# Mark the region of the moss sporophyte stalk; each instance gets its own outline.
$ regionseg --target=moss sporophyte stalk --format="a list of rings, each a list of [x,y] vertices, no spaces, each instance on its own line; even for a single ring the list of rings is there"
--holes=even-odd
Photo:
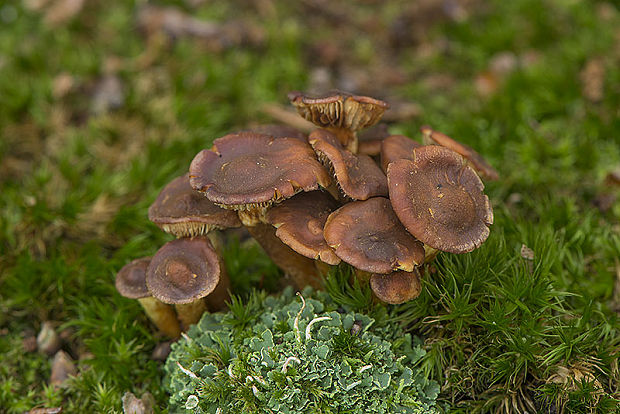
[[[205,314],[198,324],[191,327],[179,342],[175,343],[165,366],[166,374],[165,385],[171,395],[169,408],[171,413],[211,413],[215,414],[240,413],[406,413],[411,414],[436,413],[435,400],[439,391],[438,384],[425,378],[415,365],[425,353],[418,339],[406,334],[396,325],[377,327],[369,316],[339,308],[326,293],[307,289],[297,296],[288,287],[277,297],[255,294],[245,306],[253,308],[249,318],[246,308],[238,316],[234,305],[227,314]]]

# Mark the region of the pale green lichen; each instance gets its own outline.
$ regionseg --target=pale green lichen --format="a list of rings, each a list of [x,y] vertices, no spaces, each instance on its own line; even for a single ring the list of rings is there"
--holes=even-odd
[[[175,344],[166,364],[167,377],[165,383],[171,394],[170,413],[205,413],[222,414],[245,413],[384,413],[436,413],[434,402],[439,389],[437,384],[424,378],[414,365],[425,353],[418,344],[395,325],[375,329],[373,319],[366,315],[344,311],[333,303],[326,293],[307,290],[298,299],[288,288],[278,297],[268,297],[252,301],[255,308],[250,318],[246,309],[242,315],[246,320],[241,323],[233,310],[227,314],[206,314],[198,324],[192,327],[184,338]]]

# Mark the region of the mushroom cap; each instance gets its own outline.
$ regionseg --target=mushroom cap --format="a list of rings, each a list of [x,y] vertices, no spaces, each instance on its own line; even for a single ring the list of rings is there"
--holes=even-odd
[[[488,197],[483,193],[484,185],[473,169],[466,164],[461,156],[449,149],[439,146],[430,145],[414,149],[414,161],[403,159],[390,163],[388,167],[388,181],[390,193],[390,200],[396,214],[408,231],[425,244],[442,251],[454,253],[463,253],[471,251],[480,246],[489,235],[489,226],[493,221],[493,213]]]
[[[390,273],[395,270],[413,271],[416,266],[422,264],[424,260],[424,249],[422,243],[409,234],[398,220],[388,199],[381,197],[377,197],[364,201],[356,201],[347,204],[330,214],[324,227],[324,236],[328,244],[342,260],[361,270],[373,273]]]
[[[148,214],[149,219],[163,230],[178,237],[187,237],[205,234],[212,229],[221,229],[235,227],[239,227],[241,223],[236,213],[232,211],[220,208],[192,188],[189,181],[189,173],[176,178],[164,187],[153,204],[149,207]]]
[[[381,166],[384,172],[387,172],[388,164],[399,159],[408,159],[413,160],[413,149],[423,146],[422,145],[408,137],[401,135],[391,135],[383,140],[381,147]]]
[[[370,282],[371,289],[380,300],[389,304],[400,304],[408,301],[417,298],[421,292],[420,274],[417,268],[413,272],[399,271],[393,272],[389,274],[379,274],[375,273],[371,275]]]
[[[117,291],[123,296],[132,299],[138,299],[151,296],[146,284],[146,271],[151,261],[151,257],[144,257],[132,261],[124,266],[116,275],[115,284]]]
[[[271,136],[275,138],[286,138],[284,137],[300,139],[303,142],[307,142],[307,135],[301,131],[291,126],[279,124],[266,124],[257,126],[251,129],[251,132],[259,133]]]
[[[358,153],[372,156],[376,156],[380,154],[383,140],[390,135],[388,131],[388,126],[384,123],[380,123],[358,134]]]
[[[385,102],[380,100],[365,96],[359,96],[339,91],[330,92],[322,96],[312,97],[301,92],[296,91],[289,93],[288,97],[291,102],[296,108],[299,114],[307,120],[322,128],[341,128],[355,131],[372,126],[378,122],[389,105]]]
[[[331,181],[328,173],[318,161],[309,145],[295,138],[274,138],[267,135],[250,132],[241,132],[216,139],[211,150],[203,150],[196,155],[190,166],[190,182],[193,188],[205,194],[209,200],[225,208],[240,210],[247,210],[253,208],[263,208],[290,197],[300,191],[316,190],[320,186],[327,187]]]
[[[193,239],[183,238],[174,240],[163,245],[153,257],[147,270],[146,281],[148,289],[154,297],[165,303],[174,304],[183,304],[192,302],[209,294],[214,290],[220,280],[220,259],[207,238],[201,237]]]
[[[339,263],[340,259],[327,244],[323,236],[324,225],[330,213],[337,209],[339,205],[328,193],[321,191],[314,191],[299,194],[270,209],[267,213],[267,219],[276,229],[276,236],[281,239],[284,243],[300,254],[313,259],[318,259],[333,266]]]
[[[426,140],[430,140],[437,144],[450,149],[456,152],[468,160],[476,171],[485,179],[494,181],[499,179],[499,174],[482,156],[469,146],[465,145],[440,132],[432,130],[429,126],[422,126],[421,131]]]
[[[330,167],[343,193],[354,200],[364,200],[376,196],[387,196],[388,192],[386,176],[369,156],[354,154],[342,147],[339,141],[328,131],[319,129],[312,132],[309,137],[309,141],[321,161]]]

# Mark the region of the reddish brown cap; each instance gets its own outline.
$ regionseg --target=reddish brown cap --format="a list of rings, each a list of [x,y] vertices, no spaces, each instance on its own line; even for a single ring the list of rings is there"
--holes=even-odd
[[[482,244],[489,235],[489,226],[493,221],[492,209],[488,198],[483,192],[484,186],[474,170],[466,164],[460,155],[449,149],[439,146],[430,145],[414,149],[414,160],[396,160],[388,165],[388,181],[390,193],[390,200],[398,217],[410,233],[423,242],[436,249],[453,253],[465,253],[473,250]]]
[[[422,264],[424,260],[424,249],[422,244],[407,232],[398,219],[387,198],[377,197],[364,201],[357,201],[349,203],[335,211],[328,217],[324,230],[324,236],[328,244],[341,259],[361,270],[373,273],[390,273],[395,270],[413,271],[416,266]]]
[[[468,160],[476,171],[484,178],[488,180],[499,180],[499,173],[478,153],[470,147],[457,141],[442,133],[434,130],[427,126],[422,126],[421,131],[425,139],[450,149],[456,152]]]
[[[343,148],[339,141],[328,131],[319,129],[312,132],[309,137],[309,141],[321,161],[330,168],[337,181],[340,188],[345,195],[355,200],[364,200],[376,196],[387,196],[388,192],[386,176],[369,156],[354,154]]]
[[[371,288],[377,297],[382,301],[391,304],[400,304],[408,301],[417,298],[421,292],[421,285],[419,272],[417,268],[412,272],[398,271],[387,274],[371,274],[370,283]]]
[[[190,165],[190,182],[193,188],[203,193],[213,202],[226,208],[238,210],[245,210],[253,208],[263,208],[292,196],[298,192],[316,190],[319,186],[328,187],[331,181],[328,173],[318,161],[309,145],[294,138],[278,138],[251,132],[243,132],[216,139],[211,150],[204,150],[198,153]]]
[[[300,140],[303,142],[307,142],[307,135],[301,131],[293,127],[287,125],[277,124],[268,124],[264,125],[260,125],[253,128],[248,132],[254,132],[271,136],[275,138],[295,138]]]
[[[132,299],[138,299],[151,296],[146,284],[146,271],[151,261],[151,257],[146,257],[134,260],[123,267],[117,274],[115,284],[117,291],[123,296]]]
[[[176,178],[164,187],[153,204],[149,207],[148,214],[149,219],[163,230],[178,237],[193,237],[206,234],[213,229],[221,229],[233,227],[239,227],[241,223],[236,213],[232,211],[223,209],[214,204],[201,194],[197,192],[191,187],[188,174]]]
[[[379,155],[381,150],[381,145],[384,139],[389,136],[388,127],[386,123],[380,123],[358,134],[358,153],[373,156]]]
[[[299,114],[307,120],[322,128],[341,128],[355,131],[372,126],[378,122],[385,111],[389,106],[386,102],[369,97],[353,95],[345,92],[335,91],[322,96],[312,97],[300,92],[291,92],[288,96],[290,101],[296,108]]]
[[[299,194],[270,209],[267,215],[268,221],[277,228],[276,235],[286,244],[297,252],[307,257],[320,260],[331,265],[339,264],[340,259],[327,244],[323,236],[323,229],[328,216],[333,211],[339,207],[338,203],[327,193],[320,191],[314,191]]]
[[[420,144],[408,137],[401,135],[391,135],[383,140],[381,147],[381,166],[384,172],[387,172],[387,168],[390,162],[400,159],[408,159],[413,160],[413,150],[421,146]]]
[[[158,250],[147,269],[146,281],[148,289],[154,297],[165,303],[174,304],[190,303],[211,293],[218,284],[220,277],[220,260],[208,239],[203,237],[193,239],[185,238],[177,239],[167,243]]]

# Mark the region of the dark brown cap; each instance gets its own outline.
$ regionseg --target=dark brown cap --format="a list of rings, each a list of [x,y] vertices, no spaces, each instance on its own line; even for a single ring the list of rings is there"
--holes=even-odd
[[[252,128],[250,132],[254,132],[271,136],[275,138],[295,138],[307,143],[307,135],[301,131],[291,126],[279,124],[267,124],[265,125],[259,125],[253,128]]]
[[[384,172],[387,172],[387,168],[390,162],[400,159],[413,159],[413,150],[421,146],[420,144],[408,137],[401,135],[391,135],[383,140],[381,147],[381,166]]]
[[[134,260],[123,267],[117,274],[115,284],[117,291],[123,296],[132,299],[139,299],[151,296],[146,284],[146,271],[151,261],[151,257],[146,257]]]
[[[454,253],[463,253],[471,251],[480,246],[489,235],[489,226],[493,221],[493,213],[488,197],[483,193],[484,185],[473,169],[467,165],[460,155],[449,149],[439,146],[430,145],[414,149],[414,161],[402,159],[390,163],[388,167],[388,181],[390,192],[390,200],[398,217],[410,233],[427,245],[442,251]]]
[[[358,134],[358,153],[373,156],[379,155],[381,150],[381,145],[384,139],[389,136],[388,127],[386,123],[380,123]]]
[[[369,97],[353,95],[345,92],[335,91],[322,96],[312,97],[300,92],[291,92],[288,96],[290,101],[296,108],[299,114],[307,120],[322,128],[341,128],[355,131],[372,126],[378,122],[389,105],[383,101]]]
[[[203,193],[213,202],[225,208],[240,210],[264,208],[290,197],[298,192],[316,190],[319,186],[328,187],[331,181],[328,173],[318,161],[309,145],[294,138],[274,138],[267,135],[249,132],[235,133],[215,140],[212,150],[204,150],[198,153],[190,165],[190,182],[193,188]]]
[[[338,203],[327,193],[320,191],[314,191],[299,194],[270,209],[267,214],[268,221],[277,228],[276,235],[287,245],[297,252],[307,257],[320,260],[331,265],[339,264],[340,259],[327,244],[323,235],[323,229],[328,215],[339,207]]]
[[[376,196],[387,196],[388,192],[386,176],[369,156],[354,154],[342,147],[339,141],[328,131],[320,129],[312,132],[309,137],[309,141],[319,158],[331,171],[344,195],[355,200],[364,200]]]
[[[197,192],[191,187],[188,174],[173,180],[162,190],[153,204],[149,207],[148,214],[149,219],[163,230],[178,237],[193,237],[206,234],[213,229],[220,229],[238,227],[242,224],[234,211],[222,209],[210,201],[203,195]]]
[[[424,260],[424,249],[422,244],[407,232],[398,219],[387,198],[377,197],[364,201],[357,201],[349,203],[335,211],[328,217],[324,230],[324,236],[328,244],[341,259],[361,270],[373,273],[390,273],[395,270],[413,271],[416,266],[422,264]]]
[[[456,152],[468,160],[476,171],[484,178],[488,180],[499,180],[499,173],[478,153],[470,147],[457,141],[442,133],[434,130],[427,126],[422,126],[421,131],[426,141],[430,141],[450,149]]]
[[[371,288],[377,297],[382,301],[391,304],[400,304],[408,301],[417,298],[421,292],[421,286],[420,275],[417,267],[413,272],[399,271],[393,272],[389,274],[371,274],[370,283]]]
[[[192,302],[209,294],[214,290],[220,280],[220,259],[207,238],[201,237],[193,239],[183,238],[174,240],[161,247],[152,259],[147,271],[146,281],[148,289],[154,297],[165,303],[174,304],[183,304]]]

